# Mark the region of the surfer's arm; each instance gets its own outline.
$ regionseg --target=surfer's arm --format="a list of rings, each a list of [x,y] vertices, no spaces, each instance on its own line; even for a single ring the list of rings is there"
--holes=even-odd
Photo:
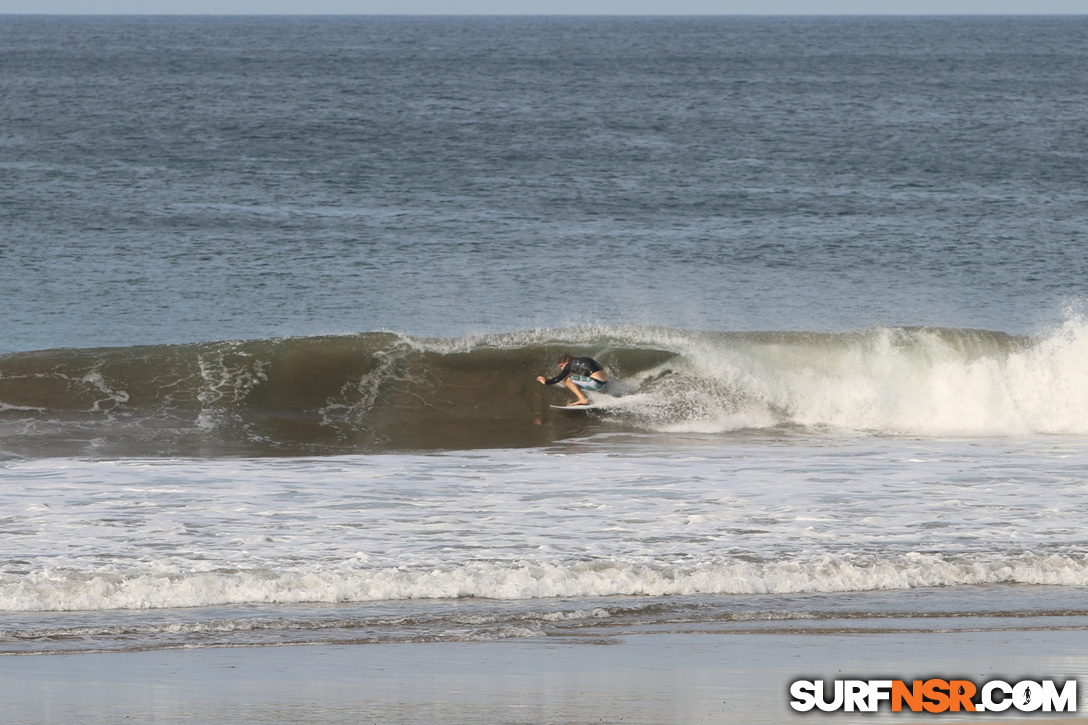
[[[552,385],[560,382],[569,376],[571,366],[568,364],[562,368],[557,376],[549,379],[544,379],[543,376],[538,376],[538,380],[547,385]]]

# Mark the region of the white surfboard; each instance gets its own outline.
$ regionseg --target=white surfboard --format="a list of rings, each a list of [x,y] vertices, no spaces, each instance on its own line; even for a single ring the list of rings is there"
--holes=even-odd
[[[568,405],[564,406],[556,405],[551,405],[550,407],[557,410],[572,411],[595,410],[601,410],[606,406],[599,404],[591,403],[587,405]]]

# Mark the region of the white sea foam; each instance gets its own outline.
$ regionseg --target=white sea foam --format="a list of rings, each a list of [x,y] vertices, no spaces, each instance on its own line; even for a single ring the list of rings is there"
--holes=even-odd
[[[616,595],[645,596],[857,592],[983,584],[1088,586],[1083,530],[1088,455],[1079,438],[946,440],[839,436],[694,442],[682,447],[625,446],[609,439],[542,449],[292,459],[118,460],[36,459],[0,461],[0,612],[35,612],[202,607],[248,603],[367,602],[472,598],[507,601],[558,598],[573,600]],[[570,610],[591,612],[594,607],[571,604]]]
[[[887,557],[814,555],[778,562],[756,562],[717,560],[685,565],[650,562],[597,561],[562,564],[546,562],[476,562],[424,570],[404,568],[366,569],[341,568],[279,571],[195,572],[168,566],[72,572],[50,570],[0,578],[0,610],[12,612],[195,607],[249,603],[353,602],[474,597],[492,599],[581,598],[620,595],[657,596],[707,594],[778,594],[863,591],[1003,583],[1088,586],[1088,556],[1022,554],[1018,556],[979,558],[912,553]],[[551,615],[567,619],[608,616],[602,609]]]
[[[614,406],[616,413],[659,431],[712,433],[784,425],[931,436],[964,435],[1088,434],[1088,324],[1083,317],[1072,315],[1059,327],[1040,338],[1013,338],[996,333],[957,330],[881,328],[842,334],[684,335],[642,330],[640,341],[678,351],[678,357],[643,375],[649,382],[631,379],[617,383],[617,391],[638,394],[637,404]]]
[[[197,397],[202,407],[196,421],[198,428],[209,431],[218,428],[228,416],[229,406],[242,398],[255,387],[267,379],[266,362],[248,360],[248,354],[243,351],[233,349],[228,343],[225,348],[207,354],[199,355],[197,361],[203,385]]]

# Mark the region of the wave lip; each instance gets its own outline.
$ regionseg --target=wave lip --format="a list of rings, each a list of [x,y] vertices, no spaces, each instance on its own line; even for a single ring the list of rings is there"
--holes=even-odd
[[[933,328],[878,328],[842,333],[719,333],[631,327],[538,331],[452,339],[411,338],[391,333],[80,350],[55,350],[0,355],[0,455],[86,455],[329,454],[364,451],[536,446],[575,436],[604,431],[719,434],[756,429],[829,432],[837,430],[933,436],[1088,434],[1088,324],[1075,316],[1047,336],[1031,338],[986,331]],[[551,372],[559,352],[596,356],[610,371],[614,382],[605,412],[582,417],[555,413],[549,405],[569,401],[569,392],[536,384],[535,375]]]

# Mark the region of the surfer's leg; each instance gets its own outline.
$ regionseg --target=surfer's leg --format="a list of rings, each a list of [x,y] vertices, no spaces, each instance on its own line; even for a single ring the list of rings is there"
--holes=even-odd
[[[568,376],[565,381],[565,384],[568,389],[576,395],[577,401],[571,405],[587,405],[589,401],[578,386],[571,377]]]

